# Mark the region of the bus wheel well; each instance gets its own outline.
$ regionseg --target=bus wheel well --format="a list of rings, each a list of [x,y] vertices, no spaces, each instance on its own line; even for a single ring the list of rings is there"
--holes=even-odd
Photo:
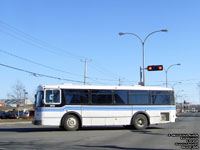
[[[64,126],[64,118],[69,115],[73,115],[77,117],[79,122],[79,128],[83,127],[82,126],[82,122],[81,117],[78,113],[74,112],[69,112],[65,114],[64,114],[61,120],[60,125],[61,127]]]
[[[148,123],[148,127],[150,124],[150,117],[149,116],[146,112],[140,111],[136,113],[135,113],[132,118],[131,123],[132,124],[136,116],[140,114],[144,115],[147,119]]]

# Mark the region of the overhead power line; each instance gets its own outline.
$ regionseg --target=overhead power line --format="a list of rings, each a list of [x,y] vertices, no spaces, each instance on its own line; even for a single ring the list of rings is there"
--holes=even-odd
[[[0,48],[0,52],[8,55],[22,60],[36,65],[41,66],[45,68],[51,69],[52,70],[57,71],[68,74],[81,77],[83,76],[79,75],[69,72],[65,71],[55,68],[42,64],[28,59],[24,58],[20,56],[18,56],[9,52],[5,51],[1,49]]]
[[[3,32],[15,38],[24,42],[33,45],[31,46],[36,46],[40,48],[44,49],[49,52],[56,54],[57,54],[58,50],[60,52],[62,52],[62,54],[67,54],[67,55],[77,59],[79,60],[85,57],[81,56],[80,56],[76,54],[70,52],[61,48],[55,46],[46,42],[35,37],[20,30],[0,20],[0,26],[6,30],[10,32],[2,31]],[[52,50],[49,50],[50,49]]]
[[[20,56],[14,54],[1,49],[0,48],[0,52],[5,54],[16,58],[30,63],[46,68],[52,70],[68,74],[80,77],[82,77],[82,75],[75,74],[70,72],[65,71],[52,67],[36,62]],[[101,83],[96,80],[102,80],[111,82],[115,82],[118,80],[108,79],[103,79],[96,77],[85,77],[89,79],[97,82],[99,83]]]
[[[38,76],[43,77],[47,77],[48,78],[60,80],[73,82],[84,83],[81,81],[75,80],[63,78],[52,76],[47,75],[39,73],[37,73],[26,70],[19,68],[18,68],[4,64],[0,64],[2,66],[12,69],[19,71],[24,72],[31,74],[36,77]]]
[[[70,56],[73,58],[80,60],[81,59],[85,59],[85,57],[75,54],[61,48],[55,46],[46,42],[46,41],[41,40],[29,34],[28,34],[21,30],[17,29],[17,28],[10,25],[0,20],[0,25],[5,31],[1,30],[1,32],[5,32],[3,33],[7,34],[12,37],[25,43],[31,45],[49,52],[57,55],[61,56],[65,55]],[[107,74],[109,74],[118,78],[118,75],[117,75],[113,73],[108,69],[105,69],[107,68],[101,66],[100,64],[95,61],[94,62],[95,63],[94,67],[99,70],[97,71],[103,72]],[[61,52],[63,54],[61,55],[60,54]],[[58,53],[59,52],[59,55]]]
[[[2,28],[1,31],[10,36],[27,44],[31,45],[49,52],[56,55],[61,56],[69,56],[72,58],[79,59],[77,60],[84,59],[85,59],[85,57],[75,54],[61,48],[59,48],[55,46],[37,38],[29,34],[25,33],[25,32],[14,27],[0,20],[0,27]],[[77,76],[81,76],[82,75],[78,75],[68,72],[41,64],[27,59],[13,54],[7,52],[8,55],[18,58],[25,61],[39,65],[44,67],[50,69],[65,73]],[[93,65],[93,69],[95,69],[104,74],[111,75],[116,78],[120,77],[119,76],[111,72],[110,70],[103,67],[98,63],[95,60],[95,64],[91,64]],[[86,77],[89,79],[99,80],[103,80],[105,79],[101,79],[92,77]],[[106,79],[107,81],[111,81],[113,79]],[[5,51],[4,52],[5,54]]]

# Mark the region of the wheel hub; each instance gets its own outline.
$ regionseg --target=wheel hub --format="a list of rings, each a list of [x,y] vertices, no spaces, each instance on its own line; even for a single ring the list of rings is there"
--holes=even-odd
[[[76,120],[73,118],[69,118],[67,121],[68,126],[72,128],[76,126]]]
[[[143,126],[143,120],[141,119],[138,120],[138,125],[141,126]]]

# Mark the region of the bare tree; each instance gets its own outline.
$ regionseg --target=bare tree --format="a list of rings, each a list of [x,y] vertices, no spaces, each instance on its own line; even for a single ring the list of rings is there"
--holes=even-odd
[[[21,103],[23,103],[23,99],[26,98],[24,96],[25,92],[24,94],[25,90],[25,87],[22,83],[21,81],[17,81],[15,84],[15,85],[12,86],[12,88],[11,92],[7,94],[8,98],[8,99],[15,100],[18,105]]]
[[[13,86],[12,87],[12,92],[10,93],[8,93],[8,97],[12,99],[23,99],[24,97],[24,91],[25,87],[22,83],[21,81],[17,81],[15,85]]]
[[[15,84],[15,85],[12,86],[12,90],[11,92],[7,94],[9,100],[6,101],[11,104],[16,104],[18,108],[17,107],[18,115],[19,118],[19,105],[22,104],[24,105],[25,103],[25,87],[22,83],[21,81],[17,81]]]

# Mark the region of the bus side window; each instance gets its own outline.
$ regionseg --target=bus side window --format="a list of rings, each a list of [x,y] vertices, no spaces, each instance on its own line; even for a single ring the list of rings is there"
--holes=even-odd
[[[64,96],[64,98],[66,102],[66,104],[73,105],[88,104],[88,90],[63,90]]]
[[[170,95],[168,91],[152,91],[151,100],[151,104],[164,105],[169,105],[170,103]]]
[[[174,105],[175,103],[174,92],[170,92],[170,95],[171,105]]]
[[[129,91],[129,102],[130,104],[141,105],[148,105],[149,103],[149,98],[148,91]]]
[[[118,104],[122,105],[123,104],[127,104],[128,102],[128,96],[127,98],[128,93],[125,89],[124,91],[122,90],[116,90],[114,96],[114,104]]]
[[[92,90],[92,94],[91,92],[92,98],[92,104],[97,105],[106,105],[110,104],[108,105],[112,104],[112,90]]]
[[[46,97],[45,102],[48,104],[60,104],[61,100],[60,102],[60,90],[46,90]]]

